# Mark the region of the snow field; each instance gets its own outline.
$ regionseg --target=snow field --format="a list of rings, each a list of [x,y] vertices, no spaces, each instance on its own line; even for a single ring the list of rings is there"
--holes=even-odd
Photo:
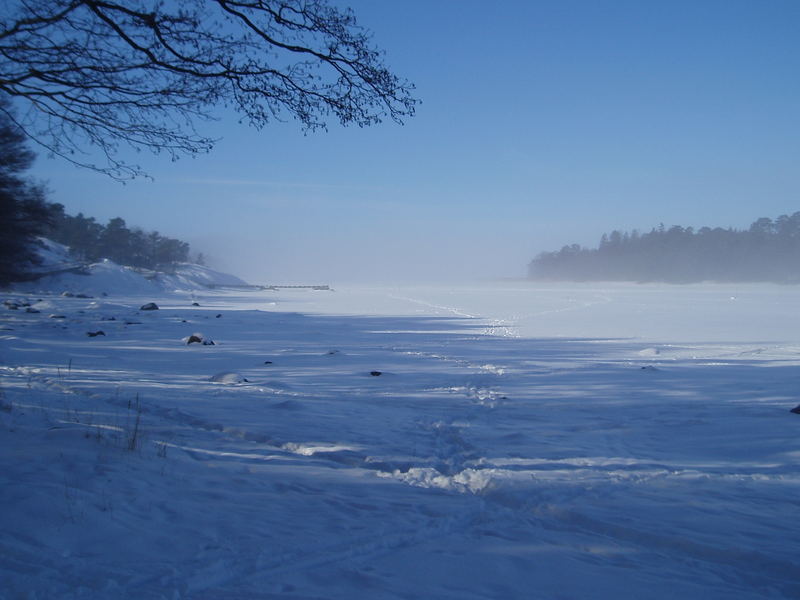
[[[792,598],[800,596],[800,528],[795,517],[800,489],[800,418],[795,415],[800,347],[788,320],[782,329],[770,319],[789,318],[794,289],[648,288],[593,289],[581,286],[559,290],[423,289],[354,289],[335,292],[203,293],[85,299],[41,296],[50,313],[0,312],[0,448],[0,579],[9,598]],[[685,316],[701,321],[708,314],[706,331],[685,332]],[[216,341],[214,347],[182,342],[194,332]],[[145,313],[136,309],[151,299],[162,309]],[[629,330],[645,327],[648,334],[630,338]],[[766,321],[757,308],[771,302]]]

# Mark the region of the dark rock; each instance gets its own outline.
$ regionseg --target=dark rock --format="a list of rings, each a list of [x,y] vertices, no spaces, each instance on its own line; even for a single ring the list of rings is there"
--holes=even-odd
[[[39,313],[41,312],[37,309],[31,307],[27,307],[26,310],[27,313]]]
[[[222,316],[222,314],[217,314],[215,318],[221,318]]]
[[[209,346],[216,345],[214,341],[209,338],[204,338],[202,334],[196,333],[184,339],[187,345],[197,343],[205,346]]]
[[[159,308],[156,303],[152,302],[150,302],[145,304],[140,307],[140,310],[145,311],[147,311],[158,310]]]
[[[790,410],[790,412],[796,414],[800,414],[800,405],[798,405],[798,406]]]
[[[88,299],[92,298],[92,296],[80,293],[75,295],[76,298],[84,299]]]
[[[268,360],[263,362],[265,363],[263,364],[268,365],[273,364],[273,361],[270,361]]]
[[[99,330],[95,332],[87,332],[86,336],[90,337],[105,336],[106,334],[101,330]]]
[[[192,302],[191,306],[195,306],[198,307],[201,305],[197,302]]]
[[[382,372],[380,371],[374,370],[370,372],[371,377],[372,376],[378,376],[382,375]]]
[[[51,314],[50,316],[49,314],[49,318],[54,319],[64,319],[67,317],[64,315]]]

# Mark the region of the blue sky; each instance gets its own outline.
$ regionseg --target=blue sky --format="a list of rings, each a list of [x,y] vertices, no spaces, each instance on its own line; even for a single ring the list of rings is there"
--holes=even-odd
[[[258,132],[237,124],[234,115],[224,114],[206,130],[223,138],[211,154],[175,162],[142,154],[136,158],[156,180],[121,184],[55,160],[39,158],[35,175],[49,182],[52,200],[103,221],[118,215],[135,225],[189,241],[218,267],[257,282],[442,281],[524,276],[526,264],[536,253],[571,243],[595,245],[602,233],[615,229],[648,229],[659,224],[746,226],[756,218],[800,211],[800,3],[793,1],[549,1],[361,0],[347,3],[384,51],[387,64],[398,74],[414,82],[421,102],[416,116],[401,127],[389,122],[370,128],[341,128],[333,122],[328,132],[304,135],[295,123],[279,123]]]

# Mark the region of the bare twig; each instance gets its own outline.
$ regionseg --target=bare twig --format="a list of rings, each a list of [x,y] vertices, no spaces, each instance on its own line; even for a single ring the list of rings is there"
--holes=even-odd
[[[197,132],[196,122],[213,118],[212,108],[219,105],[233,106],[252,127],[260,128],[273,121],[295,118],[305,130],[324,128],[330,115],[342,124],[373,125],[386,118],[399,122],[414,114],[413,86],[384,67],[382,53],[371,45],[370,35],[358,26],[352,12],[331,7],[323,0],[184,0],[160,4],[149,0],[12,0],[0,20],[0,93],[27,103],[27,110],[18,116],[8,114],[26,135],[54,155],[122,180],[143,174],[140,168],[119,159],[121,145],[165,153],[172,158],[209,151],[216,141]],[[100,148],[107,165],[92,164],[86,151],[89,147]]]

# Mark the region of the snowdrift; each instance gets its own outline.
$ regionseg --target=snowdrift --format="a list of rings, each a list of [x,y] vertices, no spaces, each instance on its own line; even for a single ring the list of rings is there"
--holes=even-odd
[[[247,282],[233,275],[216,271],[207,267],[190,263],[185,263],[178,266],[174,274],[159,274],[156,281],[165,289],[193,289],[205,287],[248,286]]]

